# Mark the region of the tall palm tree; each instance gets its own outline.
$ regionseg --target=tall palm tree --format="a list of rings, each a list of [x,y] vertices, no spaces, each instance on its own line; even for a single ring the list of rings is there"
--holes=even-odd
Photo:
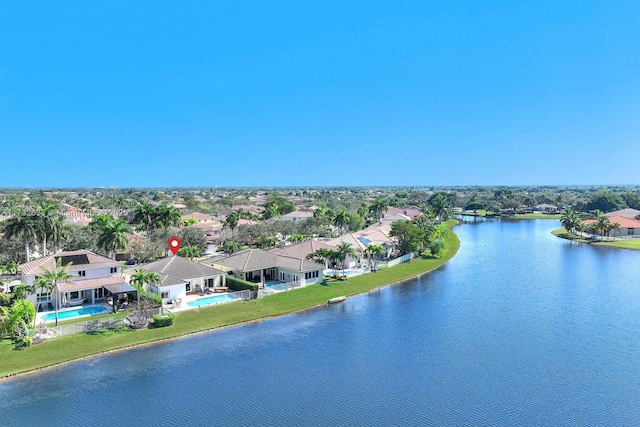
[[[174,226],[179,227],[182,223],[182,219],[179,210],[173,206],[163,204],[158,206],[157,206],[155,210],[156,212],[155,216],[156,224],[163,228],[166,228],[170,226]]]
[[[130,230],[125,220],[121,219],[117,220],[109,215],[103,215],[99,222],[97,226],[100,232],[97,242],[98,247],[105,250],[110,258],[115,259],[115,253],[119,250],[125,250],[128,243],[128,239],[125,233],[129,232]]]
[[[131,276],[130,283],[136,286],[137,290],[137,307],[139,313],[140,311],[140,295],[144,286],[148,280],[148,272],[142,269],[136,269]]]
[[[381,222],[383,214],[388,210],[389,204],[388,200],[377,198],[372,204],[369,208],[373,216],[378,218],[378,222]]]
[[[43,273],[39,277],[37,283],[42,289],[46,289],[49,293],[53,293],[56,289],[58,282],[63,282],[68,280],[73,276],[68,273],[68,268],[72,265],[71,261],[64,266],[62,266],[62,259],[58,258],[55,265],[52,270],[47,270],[44,266],[40,267]],[[55,325],[58,326],[58,308],[59,300],[57,292],[54,299]]]
[[[20,214],[12,217],[6,220],[4,231],[6,239],[15,237],[20,239],[23,241],[25,249],[26,262],[30,262],[30,243],[36,241],[39,234],[39,228],[35,216],[36,215]]]
[[[146,202],[134,208],[134,213],[133,222],[136,224],[141,224],[145,229],[146,236],[150,237],[151,230],[156,227],[156,212],[155,208],[151,203]]]
[[[444,221],[448,219],[451,214],[451,209],[452,209],[450,201],[444,194],[440,193],[435,196],[431,202],[431,207],[437,218]]]
[[[41,203],[38,218],[38,226],[42,239],[42,257],[46,256],[47,252],[47,240],[50,239],[59,242],[64,224],[63,218],[59,211],[58,207],[54,204],[47,204]]]
[[[345,211],[347,210],[341,209],[335,216],[333,223],[339,230],[340,235],[342,235],[347,224],[349,224],[350,216],[349,212]]]
[[[355,250],[351,244],[343,241],[336,248],[337,255],[340,262],[341,262],[343,274],[344,275],[345,268],[344,268],[347,257],[355,258],[357,255]]]

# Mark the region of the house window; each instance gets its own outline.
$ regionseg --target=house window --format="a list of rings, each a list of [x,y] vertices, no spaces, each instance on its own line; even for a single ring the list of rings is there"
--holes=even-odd
[[[214,285],[214,279],[212,278],[210,278],[205,280],[205,286],[208,287],[213,287]]]
[[[37,301],[38,303],[47,302],[51,301],[51,294],[49,293],[42,293],[37,295]]]
[[[285,274],[284,272],[280,272],[280,281],[284,282],[285,280]]]
[[[112,274],[117,273],[117,267],[111,267],[110,269],[110,273]]]
[[[185,284],[185,288],[186,292],[190,292],[191,290],[191,284],[192,283],[188,282]]]
[[[81,277],[85,277],[86,275],[86,271],[78,271],[78,276]]]
[[[161,296],[162,299],[166,299],[169,298],[169,291],[162,291],[160,296]]]
[[[293,275],[293,281],[296,282],[299,280],[299,276],[297,275]]]
[[[635,229],[633,228],[628,228],[628,234],[630,235],[634,235],[634,233]]]
[[[305,280],[311,279],[310,278],[310,274],[311,273],[307,272],[305,274]]]
[[[79,297],[79,292],[77,291],[72,291],[74,292],[70,292],[69,295],[70,295],[69,298],[74,299],[80,298]]]

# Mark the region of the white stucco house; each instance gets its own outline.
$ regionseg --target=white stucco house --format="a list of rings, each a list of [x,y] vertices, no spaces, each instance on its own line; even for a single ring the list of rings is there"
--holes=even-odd
[[[188,293],[193,293],[206,288],[222,287],[226,286],[226,273],[206,265],[178,256],[170,256],[150,263],[137,265],[126,269],[124,273],[126,279],[130,280],[131,276],[136,270],[140,269],[147,272],[157,272],[161,279],[161,282],[149,287],[149,291],[155,293],[161,297],[164,304],[179,298],[183,300]]]
[[[226,271],[243,280],[264,284],[269,280],[284,282],[295,282],[302,286],[314,283],[322,283],[322,277],[323,265],[304,259],[275,254],[259,249],[247,249],[228,256],[213,257],[200,262],[220,270]]]
[[[129,294],[135,298],[136,291],[127,284],[122,275],[120,262],[111,259],[86,250],[63,252],[19,265],[22,283],[30,286],[34,285],[39,277],[47,271],[53,271],[59,259],[62,267],[68,265],[67,272],[72,276],[69,280],[57,283],[56,287],[50,292],[45,289],[37,289],[37,293],[28,297],[37,309],[51,309],[57,300],[59,308],[68,305],[80,305],[84,303],[91,303],[104,302],[110,294]]]

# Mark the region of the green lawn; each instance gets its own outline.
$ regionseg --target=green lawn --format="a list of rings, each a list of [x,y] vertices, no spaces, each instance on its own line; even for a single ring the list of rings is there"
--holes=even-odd
[[[627,249],[640,250],[640,239],[625,239],[606,241],[602,241],[600,240],[587,238],[580,236],[573,235],[569,233],[563,228],[555,229],[551,233],[559,237],[578,242],[600,246],[620,248]]]
[[[157,342],[197,332],[290,313],[306,309],[326,303],[330,298],[343,295],[348,296],[369,291],[375,288],[411,278],[437,268],[452,258],[458,251],[460,244],[458,237],[449,228],[446,250],[440,259],[418,258],[391,268],[341,281],[330,280],[325,284],[312,285],[297,290],[279,293],[262,299],[229,303],[176,313],[175,324],[169,327],[154,329],[144,329],[120,333],[106,331],[68,336],[49,340],[21,351],[12,351],[10,342],[6,340],[0,342],[0,378],[9,376],[105,352],[124,348],[144,343]],[[452,227],[457,221],[448,221],[447,226]]]

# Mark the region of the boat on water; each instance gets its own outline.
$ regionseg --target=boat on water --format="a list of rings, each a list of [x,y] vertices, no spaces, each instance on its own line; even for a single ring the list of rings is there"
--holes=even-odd
[[[339,297],[330,298],[332,299],[328,300],[328,304],[334,304],[338,303],[343,302],[346,300],[346,296],[337,296]]]

